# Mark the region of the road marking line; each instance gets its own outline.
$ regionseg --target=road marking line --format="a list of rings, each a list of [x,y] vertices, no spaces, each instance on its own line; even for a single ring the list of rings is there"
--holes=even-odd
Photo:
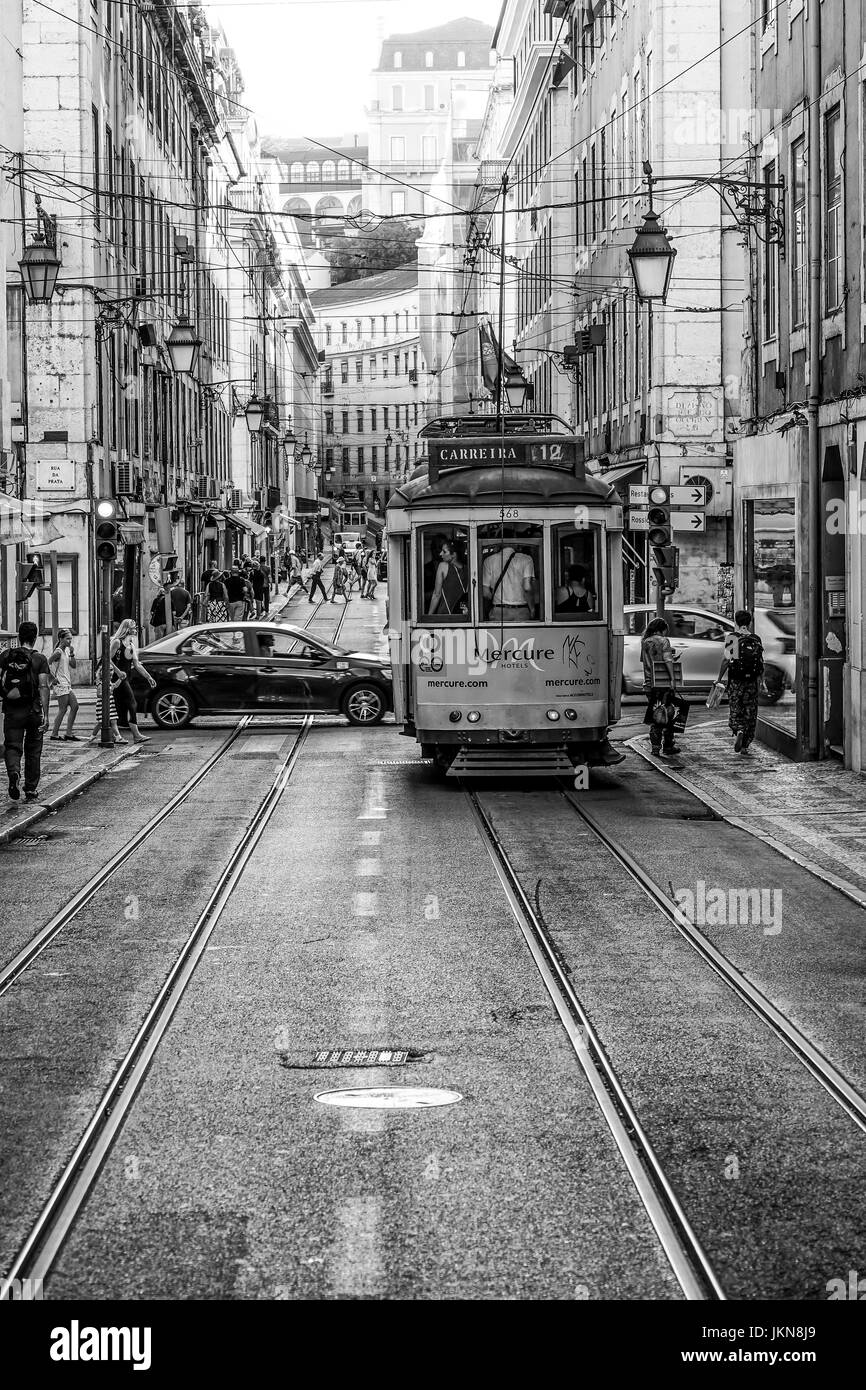
[[[360,832],[360,844],[367,846],[377,846],[381,842],[383,831],[364,830]]]
[[[337,1210],[337,1231],[332,1253],[332,1286],[335,1292],[358,1296],[377,1293],[383,1274],[379,1243],[380,1203],[376,1197],[362,1197],[348,1200]]]
[[[356,861],[355,866],[355,872],[357,877],[372,877],[380,875],[380,859],[373,857],[365,857]]]
[[[374,892],[366,892],[358,891],[353,894],[353,914],[357,916],[372,916],[376,915],[378,906],[378,894]]]

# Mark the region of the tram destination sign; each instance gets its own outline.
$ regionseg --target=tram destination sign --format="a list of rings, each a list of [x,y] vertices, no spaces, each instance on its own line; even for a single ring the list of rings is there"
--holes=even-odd
[[[585,477],[583,448],[578,446],[577,440],[561,436],[505,436],[480,437],[460,436],[444,439],[429,439],[428,453],[432,481],[441,472],[453,469],[496,467],[531,467],[536,466],[561,468],[579,478]]]

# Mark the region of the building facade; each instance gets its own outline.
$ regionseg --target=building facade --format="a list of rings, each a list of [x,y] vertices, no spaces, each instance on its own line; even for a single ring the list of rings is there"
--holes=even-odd
[[[346,493],[359,493],[369,511],[381,515],[394,488],[410,474],[421,451],[416,432],[425,420],[423,386],[425,371],[418,328],[418,275],[415,267],[408,267],[318,291],[311,296],[317,322],[318,341],[325,356],[321,381],[323,493],[337,501]]]
[[[282,173],[280,188],[283,210],[296,214],[303,246],[311,249],[344,232],[342,216],[355,217],[361,212],[363,176],[368,154],[367,135],[353,134],[314,139],[269,137],[263,141],[263,154],[279,161]]]
[[[302,364],[311,378],[316,368],[310,305],[288,266],[299,259],[266,164],[261,166],[254,131],[243,132],[243,81],[225,36],[198,7],[157,0],[148,5],[90,0],[59,0],[55,15],[24,0],[20,48],[23,120],[0,135],[20,163],[25,234],[35,231],[37,193],[56,224],[62,267],[51,303],[22,307],[15,245],[7,338],[10,439],[20,439],[20,492],[45,515],[45,536],[58,559],[59,621],[73,629],[80,679],[92,673],[103,610],[93,541],[95,500],[108,495],[119,501],[121,538],[109,605],[115,617],[128,613],[144,624],[165,571],[175,568],[193,593],[205,564],[271,547],[267,512],[296,510],[297,485],[278,440],[291,391],[285,383]],[[265,440],[252,447],[237,428],[255,377],[272,399]],[[174,326],[189,321],[201,345],[192,372],[174,371],[168,346]],[[50,597],[42,591],[26,607],[45,635],[51,632]],[[8,625],[24,611],[16,602],[6,556],[3,622]],[[158,508],[168,509],[171,550],[155,525]]]
[[[383,42],[378,66],[373,73],[374,95],[368,108],[369,158],[363,181],[363,206],[375,215],[420,216],[431,210],[443,210],[443,199],[430,196],[442,162],[454,160],[454,142],[465,136],[464,121],[480,118],[490,80],[492,30],[486,25],[473,19],[459,19],[421,32],[393,34]]]
[[[790,749],[800,757],[838,756],[860,771],[866,764],[864,717],[866,647],[862,621],[866,575],[863,535],[866,510],[866,260],[866,167],[862,155],[866,125],[866,17],[860,4],[842,0],[831,7],[792,0],[778,7],[752,3],[752,177],[769,187],[785,179],[782,234],[752,246],[748,323],[742,362],[743,422],[735,448],[735,522],[738,598],[766,614],[789,644],[796,667],[796,700],[765,714]]]

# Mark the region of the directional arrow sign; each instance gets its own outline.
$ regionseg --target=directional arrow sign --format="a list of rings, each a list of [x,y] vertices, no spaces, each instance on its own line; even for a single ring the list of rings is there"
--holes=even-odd
[[[680,532],[685,531],[695,533],[706,531],[706,517],[703,513],[691,511],[671,511],[670,516],[670,530]]]
[[[706,487],[702,485],[675,485],[670,487],[670,504],[675,507],[686,507],[690,509],[702,508],[707,505]]]
[[[628,512],[628,529],[635,531],[648,531],[649,527],[649,517],[648,510],[631,507]]]

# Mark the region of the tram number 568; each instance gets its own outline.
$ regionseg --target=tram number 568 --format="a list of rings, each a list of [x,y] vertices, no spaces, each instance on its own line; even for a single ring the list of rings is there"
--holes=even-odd
[[[515,508],[501,508],[499,511],[499,515],[501,519],[518,519],[519,515],[519,509]]]

